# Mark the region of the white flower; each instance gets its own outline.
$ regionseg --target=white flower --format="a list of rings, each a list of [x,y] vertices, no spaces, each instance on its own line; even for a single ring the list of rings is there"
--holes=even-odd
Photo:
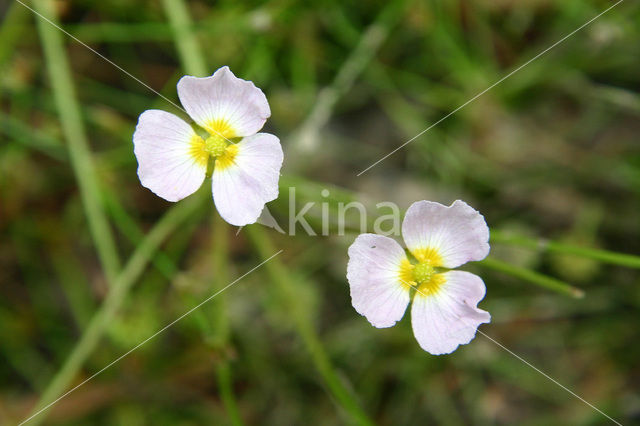
[[[134,151],[138,161],[138,175],[142,184],[160,197],[173,202],[180,200],[193,193],[199,188],[213,165],[212,180],[213,200],[220,214],[228,223],[241,226],[256,222],[266,203],[277,198],[279,175],[283,159],[283,153],[278,137],[265,133],[257,133],[270,115],[270,109],[264,93],[252,83],[238,78],[226,66],[219,69],[210,77],[200,78],[189,76],[182,77],[177,85],[179,99],[189,115],[209,136],[202,137],[187,123],[175,115],[159,110],[148,110],[141,114],[133,137]]]
[[[350,247],[347,276],[354,308],[377,328],[391,327],[401,319],[410,301],[413,289],[413,303],[411,311],[412,328],[417,341],[424,350],[435,355],[451,353],[461,344],[467,344],[473,339],[479,324],[491,322],[489,313],[476,307],[485,294],[485,286],[481,278],[468,272],[448,270],[470,261],[483,260],[489,253],[489,230],[481,214],[459,199],[448,207],[435,202],[419,201],[410,206],[403,221],[402,230],[403,239],[415,262],[411,261],[401,246],[391,238],[374,234],[361,234]]]

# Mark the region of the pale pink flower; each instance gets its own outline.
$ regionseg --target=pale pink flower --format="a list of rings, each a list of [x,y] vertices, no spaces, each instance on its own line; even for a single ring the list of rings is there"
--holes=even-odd
[[[278,197],[278,182],[283,159],[283,153],[278,137],[265,133],[258,133],[270,115],[270,109],[264,93],[252,83],[238,78],[226,66],[217,70],[212,76],[203,78],[184,76],[177,84],[178,96],[187,113],[203,131],[201,136],[187,123],[175,115],[159,110],[148,110],[141,114],[133,137],[135,154],[138,161],[138,175],[142,184],[160,197],[173,202],[180,200],[193,193],[203,184],[212,159],[212,189],[214,202],[221,216],[230,224],[241,226],[256,222],[266,203]]]
[[[349,248],[348,278],[353,307],[374,326],[378,328],[391,327],[402,318],[412,297],[411,319],[413,331],[420,346],[426,351],[435,355],[451,353],[460,345],[469,343],[474,337],[479,324],[490,322],[490,314],[476,307],[485,294],[485,286],[481,278],[469,272],[450,270],[470,261],[483,260],[489,253],[489,230],[482,215],[465,203],[459,200],[448,207],[435,202],[421,201],[412,204],[407,212],[402,225],[402,235],[412,259],[394,239],[374,234],[361,234]]]

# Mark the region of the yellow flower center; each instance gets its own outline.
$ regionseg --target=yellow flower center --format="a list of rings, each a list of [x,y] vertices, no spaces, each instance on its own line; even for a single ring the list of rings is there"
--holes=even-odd
[[[204,148],[206,152],[207,152],[215,157],[222,155],[225,151],[228,145],[227,141],[222,138],[218,136],[211,136],[206,139]]]
[[[413,273],[414,281],[418,283],[418,284],[422,284],[426,282],[431,280],[431,279],[434,274],[434,267],[428,262],[423,262],[425,263],[420,263],[414,266]]]
[[[421,262],[414,266],[413,273],[414,280],[417,284],[417,294],[421,296],[428,296],[437,293],[439,289],[445,280],[443,276],[435,271],[433,264],[429,261],[425,262]]]
[[[205,129],[209,132],[210,136],[205,139],[199,136],[194,135],[191,140],[189,153],[195,163],[203,167],[210,167],[209,160],[212,156],[215,160],[215,167],[221,170],[225,169],[233,164],[238,152],[238,146],[228,140],[235,137],[235,132],[226,120],[214,120],[206,124]],[[206,176],[210,176],[211,170],[209,169]]]
[[[443,261],[441,256],[437,248],[431,247],[426,247],[413,250],[412,253],[416,259],[420,262],[429,263],[434,267],[438,267],[442,266]]]
[[[194,135],[191,139],[190,144],[189,153],[194,162],[198,165],[202,167],[207,167],[209,157],[209,153],[205,149],[205,142],[199,135]]]
[[[405,288],[416,287],[416,296],[428,296],[437,293],[445,280],[444,276],[436,271],[436,268],[442,266],[442,258],[436,248],[415,249],[412,253],[418,261],[418,264],[413,264],[406,258],[402,260],[399,270],[399,279]]]
[[[407,289],[409,289],[416,284],[414,280],[413,271],[415,266],[405,257],[401,262],[400,266],[399,275],[398,277],[402,285]]]
[[[423,297],[432,295],[437,294],[440,289],[446,280],[443,274],[439,273],[432,273],[429,279],[419,284],[417,288],[417,292],[416,296],[423,296]]]
[[[229,144],[226,148],[222,154],[216,158],[215,164],[215,168],[219,171],[223,170],[229,167],[233,164],[238,153],[238,146],[235,144]]]

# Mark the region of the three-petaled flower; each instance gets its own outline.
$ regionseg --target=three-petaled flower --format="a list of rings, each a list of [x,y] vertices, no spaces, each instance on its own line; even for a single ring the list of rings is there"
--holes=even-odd
[[[177,85],[178,96],[187,113],[207,135],[201,136],[187,123],[175,115],[159,110],[148,110],[141,114],[133,137],[134,151],[138,161],[138,175],[142,184],[160,197],[173,202],[180,200],[193,193],[201,186],[208,173],[212,173],[212,189],[214,202],[222,218],[232,225],[241,226],[256,222],[266,203],[278,197],[278,181],[283,159],[283,153],[278,137],[265,133],[258,133],[270,115],[270,108],[264,93],[251,82],[239,79],[226,66],[219,69],[210,77],[200,78],[189,76],[182,77]]]
[[[473,339],[480,324],[491,322],[489,313],[477,308],[478,302],[483,299],[486,289],[481,278],[469,272],[449,270],[470,261],[483,260],[489,253],[489,230],[481,214],[459,199],[448,207],[435,202],[421,201],[412,204],[407,211],[402,226],[402,236],[409,251],[415,262],[411,261],[403,248],[392,238],[374,234],[361,234],[349,248],[348,278],[353,307],[374,326],[378,328],[391,327],[402,318],[413,293],[413,304],[411,310],[412,328],[419,345],[426,351],[435,355],[451,353],[461,344],[467,344]]]

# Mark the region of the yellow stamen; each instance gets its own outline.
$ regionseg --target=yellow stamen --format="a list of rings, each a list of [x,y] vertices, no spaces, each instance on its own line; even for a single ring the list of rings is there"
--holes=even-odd
[[[218,136],[211,136],[205,140],[205,150],[209,153],[215,157],[222,155],[226,149],[228,144],[225,140]]]
[[[193,159],[196,164],[203,167],[206,167],[208,162],[209,154],[205,148],[205,141],[201,137],[197,135],[193,135],[190,142],[189,154]]]
[[[427,263],[434,267],[438,267],[442,266],[443,262],[442,258],[437,248],[431,247],[416,249],[412,251],[413,256],[421,263]]]
[[[445,277],[440,273],[436,272],[436,268],[442,266],[442,258],[437,249],[432,247],[413,250],[412,253],[418,261],[418,264],[413,264],[406,258],[401,261],[398,273],[398,278],[404,287],[408,289],[412,287],[416,287],[416,296],[429,296],[438,293],[442,286],[446,281]]]
[[[206,123],[205,128],[210,135],[206,140],[197,135],[192,136],[189,149],[189,154],[193,159],[194,163],[202,167],[207,167],[210,156],[216,158],[215,165],[220,169],[224,169],[233,164],[238,151],[237,147],[228,140],[237,136],[236,133],[227,120],[223,119],[216,119]]]
[[[399,279],[402,285],[407,289],[411,287],[416,285],[413,274],[414,266],[406,257],[401,262],[399,270]]]
[[[446,281],[446,279],[443,274],[439,273],[433,273],[427,281],[420,283],[417,289],[416,296],[420,296],[424,297],[434,295],[438,293]]]
[[[220,156],[216,158],[215,165],[215,169],[219,171],[223,170],[229,167],[235,163],[235,159],[238,153],[238,146],[235,144],[230,144]]]
[[[424,263],[422,262],[414,266],[413,272],[413,276],[415,281],[420,284],[430,281],[435,272],[433,267],[430,263],[426,262]]]
[[[236,133],[229,123],[226,119],[215,119],[217,120],[212,120],[206,123],[205,128],[212,136],[217,136],[223,139],[230,139],[236,137]]]

